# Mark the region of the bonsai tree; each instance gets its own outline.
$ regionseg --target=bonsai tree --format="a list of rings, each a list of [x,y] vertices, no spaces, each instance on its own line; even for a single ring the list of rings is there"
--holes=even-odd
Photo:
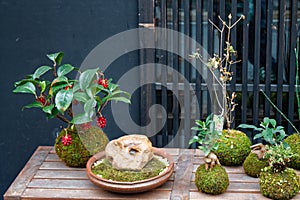
[[[33,73],[28,75],[23,79],[15,83],[14,93],[24,93],[33,95],[33,102],[23,107],[23,109],[33,108],[37,108],[44,112],[48,119],[57,118],[66,123],[65,127],[56,139],[55,146],[56,152],[60,158],[64,160],[67,165],[84,167],[91,154],[104,149],[108,141],[107,137],[101,130],[91,126],[91,122],[96,118],[96,124],[101,128],[105,128],[107,121],[102,112],[106,105],[111,101],[121,101],[126,103],[130,103],[130,95],[124,91],[120,90],[118,85],[114,84],[111,79],[105,78],[104,73],[98,68],[92,69],[88,69],[82,72],[77,68],[70,64],[61,64],[64,52],[60,52],[47,55],[47,58],[52,62],[52,66],[44,65],[37,68]],[[73,71],[79,73],[79,79],[68,78]],[[77,114],[73,112],[73,108],[78,108]],[[84,139],[85,145],[80,141]],[[66,152],[72,153],[67,156]]]
[[[241,15],[235,22],[232,22],[232,16],[230,13],[228,17],[228,23],[219,16],[219,19],[221,23],[221,28],[209,20],[212,25],[219,33],[220,38],[219,41],[219,52],[214,54],[214,56],[206,61],[202,57],[199,51],[197,51],[190,56],[197,59],[198,59],[208,68],[212,75],[215,82],[220,86],[221,90],[221,94],[215,91],[215,99],[219,108],[221,112],[214,116],[213,120],[222,119],[222,129],[223,127],[224,121],[226,129],[222,132],[222,136],[219,142],[221,147],[215,152],[223,165],[241,165],[250,152],[250,148],[251,142],[247,136],[247,135],[239,131],[231,129],[231,124],[234,120],[233,113],[237,104],[235,103],[236,93],[234,92],[228,92],[227,89],[228,85],[232,79],[233,75],[231,71],[231,66],[241,61],[237,59],[237,52],[231,44],[231,34],[232,30],[241,20],[245,19],[245,15]],[[225,47],[222,45],[225,44]]]
[[[225,169],[221,166],[217,156],[213,151],[217,150],[219,145],[218,142],[221,136],[221,131],[216,130],[214,121],[212,119],[212,115],[209,115],[205,121],[196,120],[196,126],[191,129],[199,133],[189,140],[189,144],[195,143],[195,142],[199,144],[199,149],[203,151],[204,155],[204,164],[200,165],[196,170],[195,183],[198,190],[206,193],[213,194],[220,194],[226,191],[229,184],[229,180],[228,175]]]

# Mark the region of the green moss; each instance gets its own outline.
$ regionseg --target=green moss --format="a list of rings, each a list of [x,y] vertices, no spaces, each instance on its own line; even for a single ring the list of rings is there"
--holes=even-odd
[[[287,142],[291,148],[293,153],[297,155],[296,156],[292,158],[291,158],[290,162],[287,163],[287,166],[295,169],[300,170],[300,137],[296,132],[295,134],[288,136],[285,140],[285,142]]]
[[[92,166],[92,171],[95,175],[99,175],[103,178],[109,180],[124,182],[131,182],[143,180],[153,177],[157,176],[161,172],[167,167],[164,163],[159,160],[159,159],[155,157],[150,161],[149,161],[145,167],[141,170],[140,171],[124,170],[118,170],[112,167],[111,163],[106,159],[102,159],[104,160],[99,164],[95,165]]]
[[[240,131],[236,130],[230,130],[229,134],[227,130],[223,130],[221,138],[219,143],[219,147],[217,151],[215,152],[219,160],[222,165],[231,166],[237,166],[241,165],[249,154],[251,150],[250,148],[251,144],[250,140],[246,134]]]
[[[286,200],[290,199],[295,196],[298,192],[300,188],[300,179],[292,168],[287,168],[283,171],[274,173],[271,167],[267,167],[265,168],[264,168],[260,175],[260,179],[259,181],[261,193],[266,197],[273,199],[280,200]]]
[[[76,129],[68,129],[68,134],[70,134],[72,138],[72,144],[65,146],[62,143],[62,136],[67,135],[64,129],[62,130],[56,139],[55,143],[55,147],[56,153],[61,160],[64,161],[67,166],[74,167],[85,167],[88,160],[94,153],[104,150],[107,143],[108,143],[108,139],[101,129],[92,126],[85,131],[79,131],[86,137],[80,137],[77,133]],[[88,151],[85,145],[91,149],[93,143],[94,147],[94,152]]]
[[[257,155],[254,153],[250,152],[250,153],[245,160],[243,164],[243,167],[246,174],[252,177],[259,177],[260,174],[262,169],[268,166],[269,166],[268,161],[267,159],[258,159]]]
[[[205,164],[201,164],[197,169],[195,175],[195,184],[199,191],[210,194],[215,194],[213,195],[224,193],[226,190],[229,184],[229,180],[228,175],[225,169],[221,166],[217,165],[210,170],[206,171],[205,168]]]

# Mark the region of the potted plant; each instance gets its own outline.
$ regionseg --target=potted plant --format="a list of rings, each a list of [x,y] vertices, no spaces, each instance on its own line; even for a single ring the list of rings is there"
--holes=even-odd
[[[218,150],[219,145],[218,141],[222,135],[222,132],[216,129],[215,123],[212,119],[212,115],[207,117],[206,121],[196,120],[196,126],[191,129],[199,133],[191,139],[190,138],[189,144],[195,143],[195,142],[199,144],[198,148],[204,152],[204,164],[201,164],[197,169],[195,175],[195,184],[199,191],[210,194],[215,194],[213,195],[220,194],[225,192],[229,184],[229,180],[228,175],[225,169],[221,165],[216,154],[214,152]]]
[[[200,60],[210,71],[215,81],[221,88],[221,95],[215,91],[216,100],[219,108],[220,107],[221,112],[217,115],[214,115],[214,121],[223,121],[221,124],[222,128],[225,121],[225,128],[222,133],[222,136],[219,141],[220,145],[217,151],[215,151],[221,163],[221,164],[230,166],[235,165],[241,165],[250,152],[250,148],[251,142],[247,135],[240,131],[231,129],[231,123],[234,121],[232,113],[237,105],[235,102],[236,94],[235,92],[229,93],[227,90],[227,84],[229,84],[232,79],[233,74],[230,70],[232,65],[233,65],[241,61],[236,59],[237,52],[234,49],[230,42],[231,40],[231,30],[246,16],[242,15],[236,22],[232,23],[232,18],[231,13],[228,17],[228,23],[219,17],[222,24],[220,28],[212,22],[210,21],[215,28],[220,33],[219,52],[218,54],[214,54],[214,56],[206,61],[205,62],[199,52],[193,53],[192,57]],[[223,42],[225,43],[225,47],[223,47]],[[225,41],[222,40],[225,36]]]
[[[297,194],[300,188],[300,180],[298,176],[293,169],[287,167],[287,164],[294,155],[291,149],[284,139],[287,135],[285,134],[284,127],[280,126],[276,126],[276,120],[265,117],[263,121],[260,124],[261,127],[257,127],[253,125],[242,124],[238,127],[243,128],[250,128],[260,132],[255,135],[254,139],[262,138],[268,145],[259,144],[253,146],[257,146],[261,147],[255,151],[252,151],[245,161],[243,165],[246,173],[251,176],[259,177],[259,181],[261,193],[265,196],[269,198],[276,199],[290,199]]]
[[[23,79],[15,83],[14,93],[25,93],[33,95],[34,99],[32,103],[24,106],[23,109],[30,108],[39,108],[46,114],[47,119],[57,118],[66,123],[66,125],[55,140],[55,149],[57,154],[68,166],[77,167],[84,167],[89,158],[95,153],[104,149],[109,140],[101,129],[105,127],[106,123],[106,119],[101,113],[109,101],[121,101],[126,103],[130,103],[130,95],[119,89],[118,85],[114,84],[111,79],[105,78],[103,73],[98,68],[92,69],[88,69],[83,72],[70,64],[61,64],[64,52],[57,52],[46,56],[53,62],[53,66],[41,66],[36,69],[33,74],[28,75]],[[80,74],[78,80],[69,78],[70,73],[76,71]],[[96,118],[97,127],[90,125],[94,118]],[[73,111],[76,107],[76,113]]]
[[[251,129],[253,129],[258,132],[254,137],[253,139],[261,139],[271,146],[280,144],[286,136],[284,129],[285,128],[281,126],[277,126],[277,124],[276,120],[265,117],[261,123],[260,122],[260,127],[257,127],[253,125],[243,124],[239,125],[238,128]],[[251,148],[251,153],[248,155],[243,164],[243,168],[244,168],[246,174],[253,177],[259,177],[261,170],[265,167],[269,166],[267,158],[265,158],[266,148],[266,146],[261,143],[250,146],[252,147]]]
[[[291,148],[293,153],[295,154],[295,156],[291,158],[289,162],[287,163],[288,167],[289,167],[300,170],[300,133],[295,127],[292,123],[290,123],[294,128],[296,132],[285,139],[285,142],[287,142]],[[300,98],[299,89],[300,85],[299,80],[299,62],[298,64],[299,57],[298,59],[299,51],[299,37],[297,40],[297,47],[295,50],[296,69],[296,96],[298,108],[298,118],[300,122]]]
[[[281,144],[269,145],[266,146],[266,151],[265,156],[268,160],[270,166],[264,168],[261,173],[259,179],[260,189],[262,194],[266,197],[273,199],[283,200],[292,199],[299,192],[300,186],[300,178],[292,168],[288,168],[286,164],[289,162],[290,158],[293,157],[293,154],[290,147],[286,145],[282,142],[279,143]]]

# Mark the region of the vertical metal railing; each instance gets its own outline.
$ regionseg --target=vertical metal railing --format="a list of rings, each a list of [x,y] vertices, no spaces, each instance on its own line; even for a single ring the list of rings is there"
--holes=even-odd
[[[226,20],[229,13],[233,15],[233,21],[243,14],[247,17],[239,27],[232,30],[232,45],[238,52],[239,59],[243,61],[232,66],[233,78],[228,88],[230,92],[236,91],[238,107],[235,111],[234,116],[235,120],[231,127],[236,127],[240,123],[249,123],[258,125],[265,115],[273,118],[286,127],[289,134],[293,133],[292,128],[269,103],[260,92],[261,88],[298,128],[300,128],[295,101],[295,57],[294,50],[298,33],[297,24],[300,25],[300,3],[296,0],[275,0],[249,1],[229,0],[224,1],[216,0],[152,0],[155,8],[144,7],[149,5],[149,0],[139,0],[140,8],[144,11],[148,9],[155,14],[159,10],[160,16],[155,25],[164,28],[169,28],[194,38],[211,55],[218,52],[218,34],[207,20],[209,19],[219,25],[218,16]],[[166,123],[155,140],[158,146],[163,146],[170,142],[177,132],[179,126],[183,121],[183,141],[176,141],[173,145],[179,147],[187,143],[191,134],[190,129],[194,124],[195,110],[191,106],[193,99],[190,87],[194,88],[199,104],[196,109],[202,120],[211,112],[212,100],[209,95],[207,85],[204,81],[203,75],[209,80],[210,73],[199,74],[188,61],[170,52],[156,50],[154,58],[155,62],[171,67],[186,78],[190,84],[185,84],[177,74],[168,72],[165,68],[157,73],[161,77],[156,80],[157,84],[153,86],[143,88],[147,98],[142,97],[141,113],[145,113],[151,104],[159,103],[168,111]],[[165,45],[185,50],[185,54],[190,54],[196,50],[189,44],[180,41],[174,41],[171,36],[166,35]],[[176,96],[183,99],[184,104],[180,105]],[[142,124],[146,124],[147,117],[141,117]],[[248,136],[253,138],[253,133],[249,132]],[[173,89],[162,87],[166,84]],[[140,56],[147,56],[150,54],[144,53]],[[196,65],[201,65],[197,59]],[[147,72],[141,74],[147,77]],[[140,59],[144,62],[148,59]],[[158,123],[162,120],[158,118]]]

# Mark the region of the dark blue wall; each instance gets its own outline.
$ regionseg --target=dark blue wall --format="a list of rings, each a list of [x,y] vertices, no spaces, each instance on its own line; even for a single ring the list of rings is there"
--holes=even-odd
[[[64,63],[70,63],[79,67],[83,60],[92,49],[98,44],[109,37],[120,32],[137,27],[138,15],[138,8],[137,1],[133,0],[91,0],[87,1],[77,0],[28,0],[24,1],[14,0],[0,0],[0,92],[1,96],[0,101],[0,149],[1,161],[0,170],[1,197],[22,168],[33,152],[40,145],[53,145],[56,131],[58,126],[65,125],[56,119],[48,121],[40,110],[31,110],[21,111],[21,107],[32,100],[32,96],[12,94],[13,86],[14,82],[22,78],[27,74],[33,72],[36,67],[42,64],[48,64],[45,54],[53,52],[60,51],[65,52]],[[138,56],[137,52],[132,52],[120,58],[113,63],[115,69],[121,69],[108,73],[116,80],[125,72],[133,66],[138,65]],[[111,125],[106,129],[111,139],[123,134],[115,126]],[[137,103],[131,109],[136,110],[139,103]],[[139,112],[133,112],[137,115],[132,117],[137,118]]]

